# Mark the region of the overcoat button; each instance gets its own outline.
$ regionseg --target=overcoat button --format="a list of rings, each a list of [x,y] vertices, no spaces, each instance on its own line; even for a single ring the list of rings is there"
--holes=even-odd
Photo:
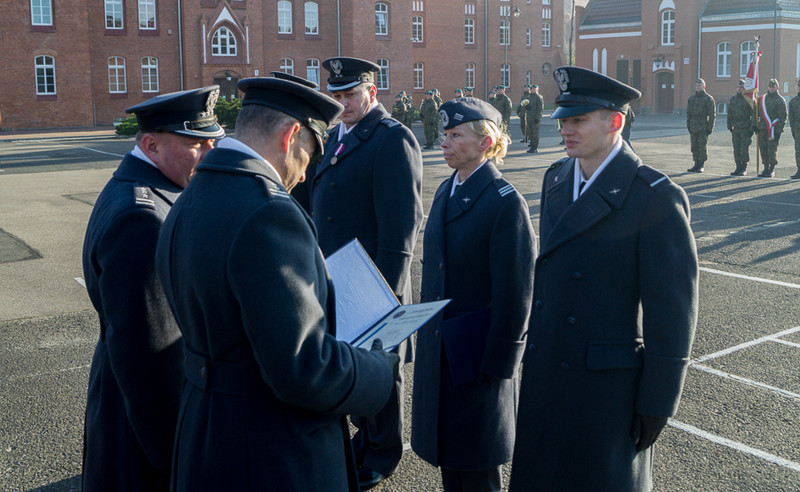
[[[571,325],[575,325],[576,323],[576,319],[573,317],[568,317],[566,321],[567,321],[567,323]]]
[[[207,375],[207,371],[205,366],[202,366],[200,370],[200,377],[203,379],[205,379]]]
[[[573,279],[578,279],[582,278],[582,274],[579,272],[573,272],[571,275]]]
[[[570,365],[568,363],[564,362],[563,361],[561,365],[564,370],[568,370],[570,369]]]
[[[331,189],[332,188],[336,187],[336,183],[335,182],[331,182],[330,185]]]
[[[441,300],[441,296],[437,296],[436,299],[437,301]]]
[[[548,262],[548,258],[542,258],[541,260],[541,264],[544,265],[546,265]]]
[[[530,350],[532,351],[536,350],[536,345],[534,344],[530,344],[529,347]]]
[[[534,303],[534,304],[535,309],[541,309],[543,305],[542,301],[538,300],[537,299]]]
[[[333,222],[333,218],[329,216],[326,220],[330,223]]]
[[[440,332],[437,328],[434,332],[434,334],[437,338],[438,337],[440,336]]]
[[[442,270],[443,270],[443,265],[444,267],[443,263],[440,263],[438,266],[439,269]]]

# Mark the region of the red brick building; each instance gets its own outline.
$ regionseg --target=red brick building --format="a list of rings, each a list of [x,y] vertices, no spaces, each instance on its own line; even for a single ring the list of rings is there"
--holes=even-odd
[[[593,0],[579,12],[576,65],[595,70],[637,87],[644,93],[637,106],[644,112],[682,112],[695,87],[696,78],[700,75],[706,82],[708,91],[718,102],[718,111],[725,113],[727,100],[735,93],[738,80],[745,75],[755,48],[755,37],[760,35],[760,50],[764,53],[760,61],[761,87],[766,88],[766,82],[773,77],[779,79],[784,96],[794,94],[796,78],[800,78],[800,0]]]
[[[378,77],[379,99],[390,108],[398,91],[407,90],[419,105],[426,89],[438,88],[446,100],[457,87],[474,86],[476,96],[485,97],[491,87],[501,83],[511,87],[509,94],[516,103],[525,82],[538,83],[548,104],[558,94],[550,73],[555,67],[569,63],[574,53],[572,13],[589,0],[336,0],[26,0],[7,3],[0,25],[2,71],[0,75],[0,129],[99,126],[125,115],[123,110],[157,94],[220,83],[224,97],[236,97],[235,84],[241,77],[264,76],[276,69],[323,82],[327,76],[320,63],[329,56],[355,56],[371,60],[383,67]]]

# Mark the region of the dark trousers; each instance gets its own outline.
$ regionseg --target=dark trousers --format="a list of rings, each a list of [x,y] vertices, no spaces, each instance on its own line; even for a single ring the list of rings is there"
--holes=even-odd
[[[704,163],[707,159],[707,151],[708,135],[705,130],[698,132],[690,132],[691,150],[694,162]]]
[[[795,133],[793,132],[794,141],[795,145],[795,151],[796,163],[798,171],[800,171],[800,132]]]
[[[386,404],[377,414],[370,416],[351,416],[351,421],[358,429],[352,439],[352,443],[355,457],[358,466],[372,469],[384,475],[389,475],[395,472],[402,456],[403,450],[402,430],[403,426],[403,410],[401,404],[404,400],[403,370],[402,366]]]
[[[442,479],[443,487],[445,492],[500,492],[502,485],[501,465],[497,467],[483,470],[467,471],[454,470],[445,468],[441,468]]]
[[[526,130],[527,134],[527,139],[529,142],[531,148],[538,148],[539,144],[540,123],[535,121],[528,121]]]
[[[735,163],[748,163],[750,159],[749,154],[749,149],[752,142],[752,132],[748,130],[743,131],[733,130],[731,133],[732,137],[734,160]]]
[[[768,131],[764,128],[759,128],[759,144],[761,156],[765,169],[769,166],[770,169],[775,167],[777,163],[777,149],[779,144],[780,134],[781,133],[775,132],[775,138],[770,141]]]

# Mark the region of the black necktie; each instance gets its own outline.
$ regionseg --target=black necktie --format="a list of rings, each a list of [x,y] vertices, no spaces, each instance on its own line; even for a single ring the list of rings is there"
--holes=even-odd
[[[578,191],[579,197],[581,193],[587,182],[588,181],[581,180],[579,184]]]

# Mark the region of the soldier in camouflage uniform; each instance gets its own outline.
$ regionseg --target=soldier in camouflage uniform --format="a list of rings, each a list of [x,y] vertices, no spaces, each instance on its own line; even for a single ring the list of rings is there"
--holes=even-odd
[[[454,94],[454,98],[459,98],[464,97],[463,90],[461,89],[455,89]]]
[[[491,105],[496,108],[497,106],[497,101],[496,92],[494,89],[489,91],[488,96],[487,102]]]
[[[405,109],[404,114],[404,118],[401,122],[410,129],[414,119],[414,115],[415,107],[412,99],[404,90],[400,92]]]
[[[396,99],[391,112],[391,116],[395,119],[399,121],[407,126],[407,108],[405,100],[402,92],[396,95]]]
[[[505,93],[505,86],[501,85],[496,87],[497,96],[495,108],[502,114],[502,131],[508,135],[510,119],[512,111],[512,103],[510,98]]]
[[[734,152],[734,159],[736,166],[735,170],[729,174],[736,176],[743,176],[747,174],[746,170],[749,160],[749,151],[752,140],[752,136],[756,128],[756,114],[754,104],[744,96],[745,84],[744,80],[739,80],[738,84],[737,93],[730,100],[728,105],[727,128],[731,133]]]
[[[798,95],[791,100],[789,104],[789,120],[791,129],[795,144],[795,152],[797,171],[795,174],[790,177],[793,179],[800,179],[800,80],[798,80],[797,85]]]
[[[471,87],[464,87],[464,97],[474,97],[473,92],[473,88]]]
[[[770,79],[768,87],[769,92],[760,97],[758,109],[759,113],[758,131],[759,135],[759,149],[764,166],[764,170],[758,175],[761,177],[774,177],[774,170],[777,164],[777,150],[781,134],[786,123],[787,113],[787,106],[785,101],[778,91],[778,83],[777,79]],[[773,123],[768,124],[767,120]]]
[[[526,100],[530,102],[529,98],[531,93],[529,89],[531,87],[528,83],[524,87],[519,106],[517,108],[516,112],[520,122],[520,127],[523,137],[520,143],[526,143],[528,142],[526,130],[527,115],[527,111],[524,107],[527,105]]]
[[[433,98],[436,104],[438,111],[438,107],[440,107],[443,103],[439,90],[435,88],[431,91],[433,91]]]
[[[420,106],[420,117],[423,123],[426,141],[426,143],[423,149],[432,149],[437,138],[438,134],[438,124],[439,122],[438,107],[433,97],[433,90],[426,91],[425,99]]]
[[[540,125],[543,108],[543,98],[538,92],[538,85],[535,84],[531,86],[531,93],[529,97],[529,103],[526,107],[527,126],[526,129],[526,138],[529,143],[529,148],[528,153],[534,153],[538,152]]]
[[[713,131],[715,120],[715,112],[716,110],[714,98],[708,94],[705,89],[706,85],[703,79],[698,78],[696,85],[696,93],[689,98],[686,111],[686,116],[687,128],[690,134],[691,142],[691,149],[693,157],[694,165],[686,171],[701,173],[704,171],[704,163],[707,159],[707,149],[708,137]]]

